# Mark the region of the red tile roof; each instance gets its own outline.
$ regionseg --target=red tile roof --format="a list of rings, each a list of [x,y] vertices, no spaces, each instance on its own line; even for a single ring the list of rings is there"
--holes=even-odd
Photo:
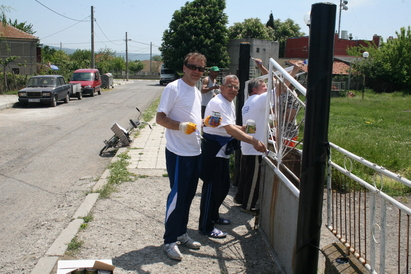
[[[38,37],[36,37],[32,35],[18,29],[10,25],[8,25],[4,26],[4,25],[0,23],[0,37],[12,38],[25,39],[34,39],[38,40]]]
[[[349,65],[341,61],[334,60],[333,65],[333,70],[332,74],[335,75],[348,75],[349,73]],[[288,62],[292,64],[294,64],[303,60],[289,60]],[[302,70],[306,72],[308,71],[308,67],[307,66],[303,66],[305,67],[302,67]]]

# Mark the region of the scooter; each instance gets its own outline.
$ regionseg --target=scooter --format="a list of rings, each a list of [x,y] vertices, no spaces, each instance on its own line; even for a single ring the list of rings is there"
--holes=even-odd
[[[141,112],[137,107],[136,109],[139,113],[139,114],[136,120],[129,119],[130,125],[128,129],[121,127],[118,123],[114,123],[111,129],[114,133],[114,135],[108,140],[104,140],[104,142],[105,146],[101,149],[99,155],[102,156],[104,152],[110,148],[118,148],[122,147],[129,146],[132,141],[131,137],[130,139],[130,134],[138,127],[143,124],[147,124],[152,130],[152,127],[146,122],[141,122],[140,120]]]

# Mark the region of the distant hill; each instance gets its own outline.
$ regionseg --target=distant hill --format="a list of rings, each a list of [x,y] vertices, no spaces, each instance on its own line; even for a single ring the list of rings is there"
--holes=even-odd
[[[131,61],[140,60],[138,61],[150,60],[150,54],[140,53],[128,53],[128,60]],[[73,54],[77,49],[63,48],[61,48],[65,53],[69,54]],[[116,56],[120,56],[124,58],[124,59],[126,58],[126,54],[123,52],[119,52],[121,53],[116,53]],[[50,46],[48,47],[53,48],[60,51],[60,47]],[[161,55],[160,53],[153,53],[152,56]]]

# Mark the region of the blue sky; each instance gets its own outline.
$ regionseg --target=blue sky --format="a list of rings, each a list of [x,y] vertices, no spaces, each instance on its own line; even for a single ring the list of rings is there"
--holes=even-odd
[[[0,5],[7,6],[13,9],[5,15],[10,19],[31,24],[36,32],[35,36],[39,37],[41,43],[46,45],[77,49],[90,49],[91,31],[90,15],[92,5],[94,9],[94,16],[96,20],[95,28],[95,51],[104,48],[109,48],[117,52],[125,52],[125,39],[126,31],[129,40],[128,47],[129,53],[150,53],[150,44],[152,44],[152,54],[159,53],[158,47],[161,45],[163,32],[167,29],[173,13],[186,4],[187,0],[97,0],[2,0]],[[371,40],[374,34],[381,35],[385,41],[389,36],[396,37],[395,32],[410,25],[409,14],[411,10],[411,0],[392,0],[388,1],[376,0],[348,0],[349,9],[341,12],[341,29],[353,34],[354,39],[364,39]],[[271,10],[274,18],[283,21],[289,18],[299,25],[302,31],[308,34],[308,28],[304,22],[304,17],[311,9],[312,4],[322,1],[292,0],[287,1],[263,0],[249,1],[227,0],[225,12],[229,19],[229,26],[248,18],[259,18],[264,24],[268,21]],[[337,5],[336,30],[338,29],[339,9],[339,0],[327,1]],[[88,22],[79,22],[86,19]]]

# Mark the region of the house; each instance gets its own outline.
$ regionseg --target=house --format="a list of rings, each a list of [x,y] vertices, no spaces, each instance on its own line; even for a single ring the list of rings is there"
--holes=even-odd
[[[25,74],[32,75],[36,73],[37,69],[37,62],[41,61],[37,59],[41,56],[40,50],[37,46],[39,39],[36,37],[20,30],[10,25],[6,25],[0,24],[0,58],[4,59],[11,56],[17,56],[18,58],[13,62],[9,64],[6,70],[12,72],[16,74]]]
[[[158,75],[160,74],[161,64],[162,66],[162,61],[144,60],[145,61],[140,61],[144,64],[144,68],[139,72],[139,75],[152,75],[150,74]]]
[[[376,47],[380,46],[381,41],[381,37],[375,34],[372,40],[369,41],[365,40],[352,40],[352,37],[347,37],[344,34],[340,39],[337,32],[334,36],[334,55],[339,56],[348,56],[346,50],[351,47],[354,47],[362,45],[368,48],[368,43],[374,44]],[[284,58],[299,58],[304,60],[308,58],[308,54],[309,38],[310,37],[306,36],[301,37],[287,38],[286,45],[284,54]]]
[[[362,83],[362,79],[358,79],[357,75],[352,75],[351,67],[353,63],[359,61],[359,57],[348,56],[347,49],[351,47],[356,47],[361,45],[367,47],[370,45],[380,46],[381,41],[381,37],[375,34],[372,40],[353,40],[351,34],[348,36],[346,31],[342,31],[341,39],[336,32],[334,36],[334,47],[333,76],[332,91],[341,91],[354,88],[357,89]],[[300,37],[288,38],[286,42],[285,53],[285,59],[292,60],[308,60],[308,55],[309,37],[307,36]]]

